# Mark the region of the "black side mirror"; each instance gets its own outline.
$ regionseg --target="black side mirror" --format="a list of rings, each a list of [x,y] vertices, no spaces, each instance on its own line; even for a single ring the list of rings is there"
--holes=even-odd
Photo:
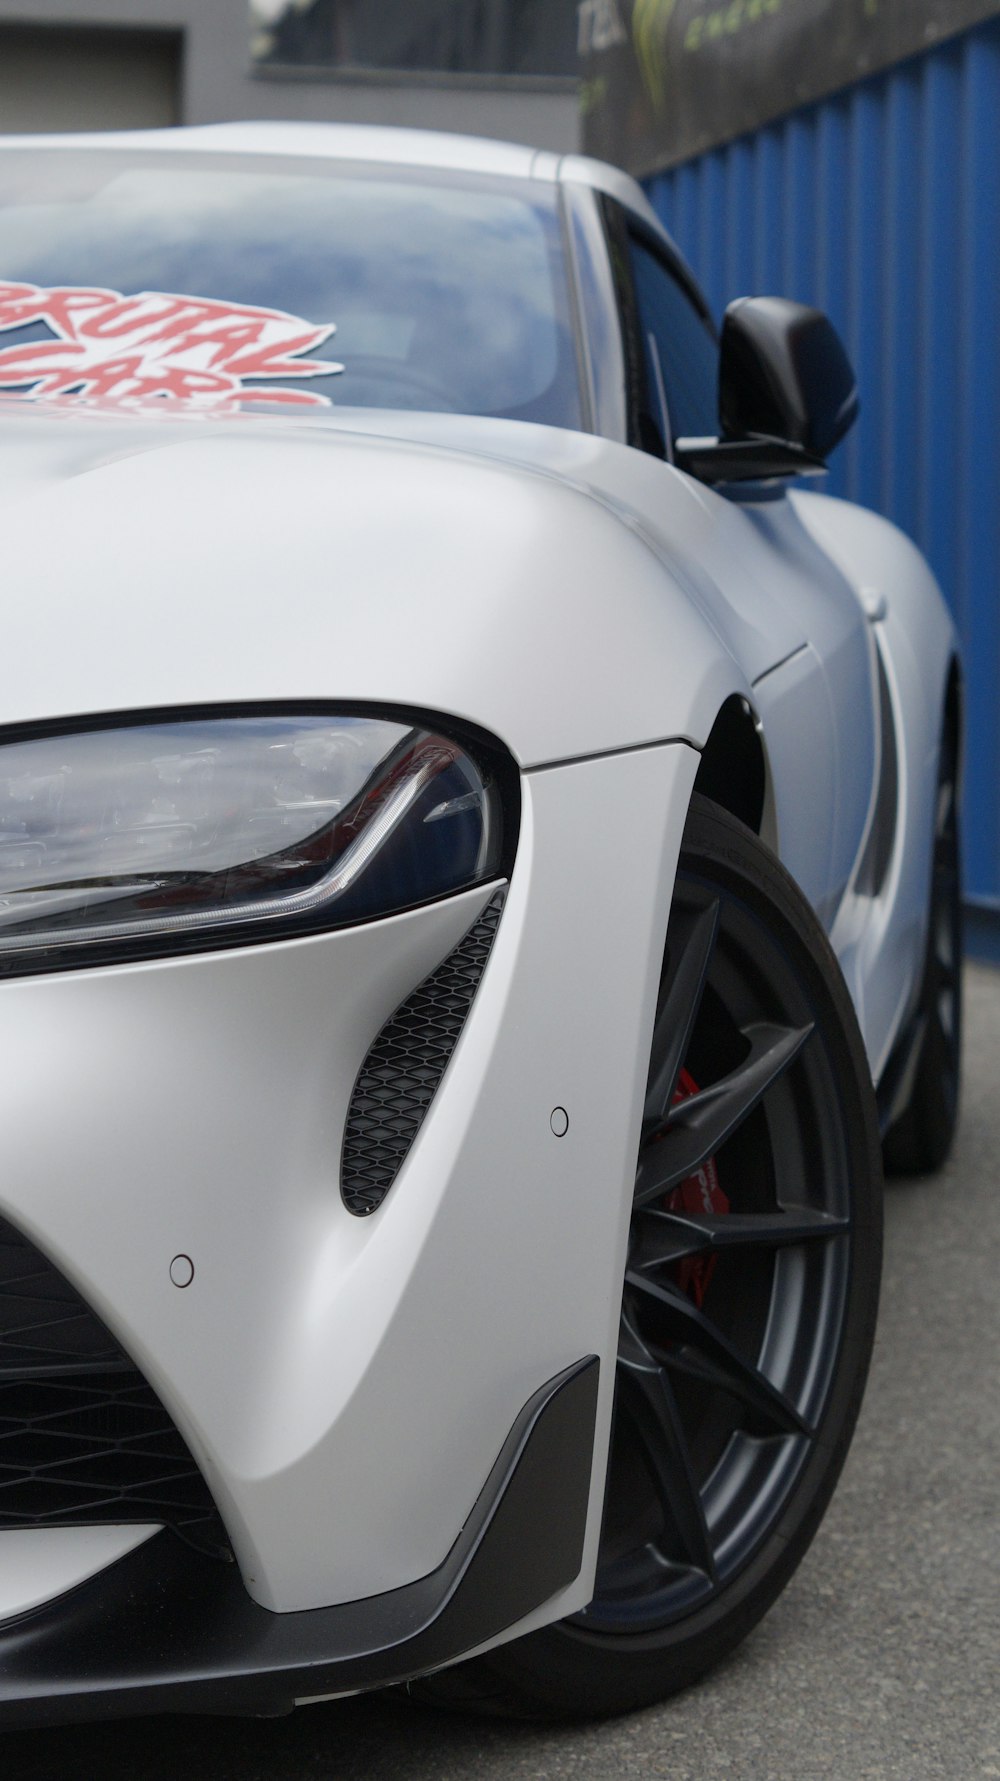
[[[744,298],[730,305],[724,318],[720,355],[720,438],[716,440],[679,440],[674,452],[679,465],[709,482],[734,481],[822,471],[826,458],[855,421],[859,407],[855,376],[840,338],[830,321],[817,310],[781,298]]]
[[[779,298],[744,298],[730,305],[724,318],[720,359],[720,420],[723,439],[770,438],[798,445],[812,457],[824,461],[855,421],[859,405],[855,376],[839,336],[828,318],[817,310]]]

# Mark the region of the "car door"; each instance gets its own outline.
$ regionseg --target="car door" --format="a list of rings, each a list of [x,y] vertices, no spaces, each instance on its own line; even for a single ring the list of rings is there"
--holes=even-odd
[[[705,568],[723,605],[755,643],[742,655],[768,747],[781,856],[830,927],[862,844],[873,790],[876,753],[874,668],[869,630],[853,590],[803,527],[782,483],[720,492],[693,483],[705,512]],[[631,443],[670,464],[676,439],[715,436],[718,431],[718,344],[707,306],[687,270],[641,218],[609,199],[603,202],[623,334]]]

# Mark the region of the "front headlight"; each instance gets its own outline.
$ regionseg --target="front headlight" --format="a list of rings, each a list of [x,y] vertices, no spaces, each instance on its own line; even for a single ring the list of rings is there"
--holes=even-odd
[[[117,724],[0,743],[0,972],[32,971],[160,951],[181,951],[308,932],[391,913],[498,875],[511,838],[492,765],[447,736],[380,717],[309,714],[226,716]]]

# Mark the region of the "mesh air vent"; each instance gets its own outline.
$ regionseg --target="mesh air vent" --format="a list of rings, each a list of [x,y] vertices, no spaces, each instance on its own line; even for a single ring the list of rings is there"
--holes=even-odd
[[[376,1038],[362,1066],[348,1110],[341,1169],[341,1192],[348,1210],[361,1217],[376,1212],[391,1187],[425,1117],[465,1023],[492,948],[506,893],[505,889],[497,892],[459,945],[390,1017]]]
[[[167,1411],[126,1354],[72,1286],[19,1231],[0,1218],[0,1529],[119,1522],[163,1522],[200,1547],[218,1553],[226,1548],[226,1534],[205,1481]]]
[[[131,1366],[109,1331],[93,1315],[72,1287],[16,1229],[0,1218],[0,1381],[29,1371],[36,1376],[42,1372],[61,1373],[99,1366],[110,1372]]]

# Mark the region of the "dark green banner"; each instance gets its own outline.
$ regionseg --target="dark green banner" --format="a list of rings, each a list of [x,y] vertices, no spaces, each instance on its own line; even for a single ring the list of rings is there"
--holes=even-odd
[[[256,65],[319,71],[364,69],[484,76],[552,76],[572,78],[577,74],[577,0],[249,0],[252,25],[252,52]]]
[[[587,151],[644,173],[678,163],[920,51],[999,12],[1000,0],[582,0],[578,12],[578,42],[583,65],[584,134]]]

